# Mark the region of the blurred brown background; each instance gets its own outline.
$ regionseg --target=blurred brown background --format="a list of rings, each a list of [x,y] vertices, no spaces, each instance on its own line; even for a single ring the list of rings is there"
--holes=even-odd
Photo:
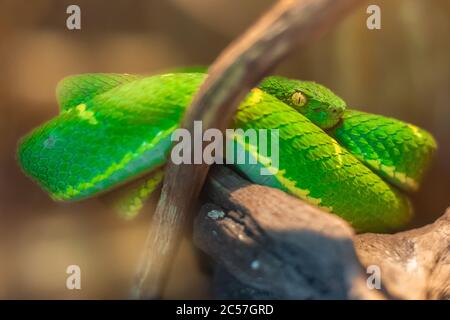
[[[58,113],[54,92],[57,81],[66,75],[87,72],[110,72],[149,73],[179,66],[211,63],[221,50],[255,20],[273,2],[268,0],[222,0],[122,1],[0,0],[0,171],[0,298],[126,298],[148,225],[150,216],[144,215],[131,222],[122,221],[110,212],[96,199],[73,204],[55,203],[33,183],[22,174],[15,161],[15,147],[20,136]],[[350,105],[366,111],[392,116],[417,124],[433,133],[439,144],[439,151],[421,191],[414,196],[417,217],[413,224],[417,226],[433,221],[450,203],[450,151],[448,147],[450,134],[450,73],[449,62],[450,0],[399,0],[395,1],[372,1],[358,8],[324,37],[304,51],[296,51],[278,67],[277,73],[297,78],[313,80],[324,84],[344,98]],[[192,245],[186,239],[177,259],[165,294],[165,298],[209,298],[209,277],[200,270]],[[78,3],[82,12],[82,31],[66,30],[66,6]],[[369,3],[380,5],[383,29],[370,31],[366,27],[366,8]],[[67,265],[78,264],[82,271],[81,290],[67,290],[65,286]]]

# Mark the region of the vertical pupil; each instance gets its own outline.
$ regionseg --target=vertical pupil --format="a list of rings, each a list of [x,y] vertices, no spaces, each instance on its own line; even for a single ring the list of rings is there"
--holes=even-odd
[[[295,105],[300,106],[304,105],[306,101],[306,99],[304,95],[300,92],[295,92],[292,97],[292,100]]]

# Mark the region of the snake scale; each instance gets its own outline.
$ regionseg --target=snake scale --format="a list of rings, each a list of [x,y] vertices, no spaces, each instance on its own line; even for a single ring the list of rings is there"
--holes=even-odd
[[[407,193],[417,190],[436,147],[434,139],[427,131],[395,119],[349,109],[344,101],[328,89],[317,83],[270,76],[253,89],[239,106],[234,118],[234,127],[245,129],[279,129],[279,169],[274,175],[262,176],[256,168],[269,165],[264,163],[234,165],[235,169],[254,182],[281,189],[327,211],[335,213],[351,223],[358,232],[375,231],[386,232],[403,226],[412,217],[412,209]],[[201,72],[176,73],[148,76],[122,74],[82,74],[65,78],[57,85],[57,99],[60,106],[60,114],[22,138],[18,150],[18,159],[24,171],[56,200],[79,200],[100,194],[153,172],[126,196],[128,205],[139,208],[142,200],[150,194],[162,178],[162,167],[167,160],[172,145],[171,134],[177,128],[190,101],[207,76]],[[251,156],[258,156],[258,146],[241,139],[237,144]]]

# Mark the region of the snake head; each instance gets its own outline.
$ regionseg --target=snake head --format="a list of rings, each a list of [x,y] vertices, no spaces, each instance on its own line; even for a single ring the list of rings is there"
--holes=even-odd
[[[273,76],[265,79],[260,83],[259,87],[263,90],[277,98],[295,109],[301,113],[316,125],[323,129],[328,129],[334,127],[341,119],[345,110],[346,106],[344,101],[327,88],[314,82],[293,80],[281,77]]]

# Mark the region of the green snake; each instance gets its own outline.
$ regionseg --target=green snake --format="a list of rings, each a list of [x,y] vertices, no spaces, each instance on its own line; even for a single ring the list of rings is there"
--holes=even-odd
[[[344,101],[328,89],[317,83],[270,76],[253,89],[239,106],[234,118],[233,127],[245,129],[279,129],[279,169],[274,175],[262,176],[256,168],[271,165],[266,163],[234,165],[237,170],[255,183],[278,188],[345,219],[359,232],[374,231],[386,232],[403,226],[412,217],[412,209],[407,193],[417,189],[436,147],[435,140],[427,131],[395,119],[349,109]],[[123,74],[82,74],[65,78],[57,85],[57,99],[60,106],[60,114],[22,138],[18,148],[18,159],[23,170],[56,200],[71,201],[95,196],[115,188],[123,205],[135,211],[141,207],[143,200],[150,195],[162,179],[163,170],[172,146],[171,135],[181,122],[186,108],[207,75],[200,72],[176,72],[159,75],[147,76]],[[234,141],[251,156],[257,156],[259,147],[244,139]],[[119,186],[131,181],[140,181],[121,195]]]

